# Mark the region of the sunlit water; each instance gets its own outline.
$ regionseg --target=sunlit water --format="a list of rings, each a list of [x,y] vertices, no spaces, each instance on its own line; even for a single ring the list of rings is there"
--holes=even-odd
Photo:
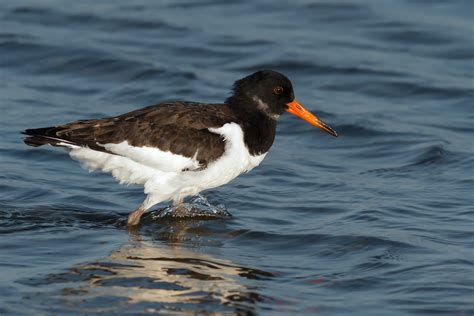
[[[19,1],[0,1],[0,267],[0,315],[115,315],[208,313],[212,314],[351,315],[470,315],[474,314],[473,161],[473,3],[469,1],[243,1]],[[203,193],[212,205],[228,211],[232,217],[187,219],[162,217],[166,203],[145,217],[141,228],[129,232],[124,225],[127,215],[143,200],[142,188],[119,186],[106,174],[86,172],[61,149],[26,147],[19,132],[26,128],[48,126],[78,119],[111,116],[163,100],[178,99],[219,102],[227,97],[233,81],[261,68],[280,70],[293,80],[298,100],[334,127],[342,135],[336,139],[287,114],[280,119],[276,142],[261,166],[227,185]]]

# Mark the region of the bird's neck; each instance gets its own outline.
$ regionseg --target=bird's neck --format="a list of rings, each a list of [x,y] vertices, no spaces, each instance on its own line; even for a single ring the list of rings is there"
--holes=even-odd
[[[233,111],[237,119],[239,124],[242,128],[244,136],[244,141],[251,155],[257,156],[268,152],[274,141],[276,130],[276,119],[270,117],[258,109],[255,101],[249,98],[246,99],[242,98],[237,99],[231,96],[226,102]]]

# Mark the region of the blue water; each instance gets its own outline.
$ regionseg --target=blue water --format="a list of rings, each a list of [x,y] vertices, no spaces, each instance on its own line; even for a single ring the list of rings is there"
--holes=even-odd
[[[472,1],[351,0],[299,1],[105,1],[0,1],[0,282],[0,315],[131,315],[207,313],[212,314],[313,315],[470,315],[474,314],[474,154],[474,34]],[[147,217],[138,232],[128,232],[123,219],[144,199],[141,187],[117,185],[109,175],[86,172],[61,149],[26,147],[19,132],[26,128],[48,126],[78,119],[111,116],[165,100],[178,99],[219,102],[227,98],[233,81],[264,67],[284,72],[293,82],[297,98],[338,131],[341,137],[333,138],[287,114],[280,119],[276,141],[262,165],[225,186],[203,193],[214,204],[224,204],[233,218],[210,220],[169,220]]]

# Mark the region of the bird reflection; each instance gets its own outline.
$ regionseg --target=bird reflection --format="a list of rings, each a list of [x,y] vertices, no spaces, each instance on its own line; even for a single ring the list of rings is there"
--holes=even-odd
[[[87,304],[88,299],[93,297],[93,306],[100,309],[104,308],[108,311],[136,311],[145,309],[160,312],[183,311],[234,312],[255,313],[255,303],[267,299],[259,294],[254,282],[248,279],[267,279],[273,277],[272,273],[239,265],[229,260],[216,258],[208,254],[199,253],[199,247],[213,245],[213,237],[212,230],[205,228],[204,221],[175,221],[171,223],[148,225],[141,231],[130,231],[131,241],[113,252],[103,261],[83,264],[74,268],[71,273],[82,275],[86,283],[78,289],[66,293],[70,304],[72,299],[74,306]],[[119,299],[117,304],[113,306],[107,303],[112,298]],[[109,306],[100,306],[100,297],[105,298],[104,302]],[[222,234],[229,234],[228,230]]]

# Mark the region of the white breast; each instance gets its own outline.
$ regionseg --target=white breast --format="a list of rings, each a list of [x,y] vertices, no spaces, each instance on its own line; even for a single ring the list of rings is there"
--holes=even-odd
[[[251,155],[247,147],[244,142],[243,132],[240,126],[235,123],[228,123],[221,127],[209,129],[211,132],[222,135],[226,142],[226,147],[223,156],[209,165],[206,175],[221,185],[228,182],[242,173],[250,171],[261,163],[267,153],[256,156]],[[226,179],[230,179],[227,182],[220,183]]]
[[[226,142],[225,152],[220,158],[209,164],[205,170],[181,172],[174,177],[167,179],[166,185],[158,179],[151,180],[146,186],[146,192],[152,194],[161,188],[166,190],[172,187],[176,189],[174,196],[175,200],[191,195],[194,195],[203,190],[220,186],[229,182],[242,173],[247,172],[260,164],[267,153],[256,156],[252,156],[244,142],[243,132],[240,126],[235,123],[228,123],[219,128],[210,128],[209,131],[223,136]]]

